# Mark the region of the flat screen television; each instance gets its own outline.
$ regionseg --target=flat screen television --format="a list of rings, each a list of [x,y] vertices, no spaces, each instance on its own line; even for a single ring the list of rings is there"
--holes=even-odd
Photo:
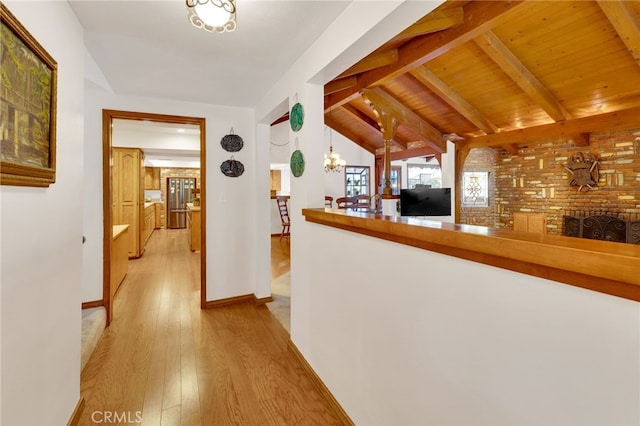
[[[401,216],[451,216],[451,188],[421,188],[419,189],[401,189],[400,198],[400,204]]]

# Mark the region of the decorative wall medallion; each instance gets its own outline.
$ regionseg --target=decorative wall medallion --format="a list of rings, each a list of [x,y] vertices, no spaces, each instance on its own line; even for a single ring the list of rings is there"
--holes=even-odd
[[[592,189],[598,184],[598,162],[593,154],[578,152],[571,157],[566,165],[564,166],[569,174],[570,182],[570,186],[578,186],[578,192],[585,188],[585,190]]]
[[[292,173],[294,177],[299,177],[303,174],[305,167],[305,162],[303,154],[300,150],[295,150],[292,154],[290,160],[290,168]]]
[[[235,160],[232,155],[231,159],[225,161],[221,164],[220,169],[223,174],[228,177],[237,177],[241,176],[244,172],[244,165],[239,161]]]
[[[302,128],[304,120],[304,108],[300,103],[296,103],[292,108],[290,114],[290,118],[289,118],[291,129],[295,132],[299,131]]]
[[[220,142],[221,146],[228,152],[235,152],[240,151],[243,147],[244,142],[242,138],[238,135],[234,134],[232,127],[230,133],[224,136],[223,136]]]

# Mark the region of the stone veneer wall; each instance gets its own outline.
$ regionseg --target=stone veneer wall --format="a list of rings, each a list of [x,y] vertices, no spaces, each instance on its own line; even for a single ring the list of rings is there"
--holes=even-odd
[[[495,185],[490,191],[490,204],[488,208],[466,208],[462,210],[461,222],[499,228],[511,229],[513,225],[513,212],[543,213],[547,218],[547,232],[551,234],[562,234],[562,214],[574,211],[596,211],[616,213],[628,218],[640,216],[640,130],[591,134],[589,146],[580,147],[567,140],[555,140],[529,146],[521,146],[515,156],[503,150],[495,150],[493,155],[486,149],[475,149],[471,151],[465,164],[465,171],[490,171],[493,165],[493,171],[490,175],[490,185]],[[570,157],[578,152],[591,153],[599,159],[600,179],[598,187],[593,190],[578,192],[577,187],[569,186],[568,174],[564,167]]]
[[[196,178],[196,187],[201,189],[200,169],[190,168],[161,168],[160,173],[160,185],[162,205],[161,220],[162,228],[166,228],[166,186],[167,178],[172,177],[179,177]]]

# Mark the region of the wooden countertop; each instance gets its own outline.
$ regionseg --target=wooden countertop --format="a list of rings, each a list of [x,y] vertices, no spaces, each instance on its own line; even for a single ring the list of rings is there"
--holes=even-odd
[[[543,235],[469,225],[463,225],[416,218],[387,216],[327,208],[323,209],[302,209],[307,221],[334,227],[482,263],[577,286],[633,300],[640,301],[640,245],[608,242],[553,235]]]
[[[200,206],[194,206],[193,203],[187,203],[187,208],[191,211],[196,212],[200,212],[201,209]]]
[[[123,225],[113,225],[113,232],[112,236],[114,240],[124,233],[129,227],[131,225],[125,224]]]

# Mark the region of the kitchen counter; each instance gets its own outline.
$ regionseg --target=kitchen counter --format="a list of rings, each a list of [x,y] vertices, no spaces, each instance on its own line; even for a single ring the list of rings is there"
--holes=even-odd
[[[187,203],[187,227],[189,230],[189,242],[191,251],[199,251],[201,247],[201,211],[200,206],[194,206],[193,203]]]

